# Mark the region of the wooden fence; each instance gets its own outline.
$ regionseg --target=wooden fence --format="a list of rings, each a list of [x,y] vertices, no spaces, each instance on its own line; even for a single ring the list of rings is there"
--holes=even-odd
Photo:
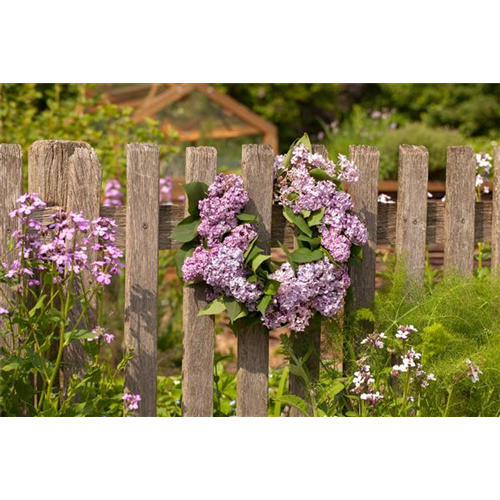
[[[159,148],[148,144],[129,144],[127,152],[127,207],[100,207],[101,168],[94,150],[86,142],[38,141],[31,146],[28,157],[29,170],[28,191],[38,193],[52,211],[56,208],[83,211],[87,217],[94,218],[99,215],[114,218],[118,224],[117,245],[124,250],[126,259],[124,340],[126,347],[134,349],[134,357],[127,368],[125,382],[130,391],[142,394],[139,416],[155,416],[156,410],[158,251],[177,248],[178,244],[168,238],[175,226],[184,216],[184,207],[159,205]],[[397,204],[377,204],[379,153],[374,147],[352,146],[349,154],[361,172],[361,180],[350,188],[356,208],[367,224],[369,236],[361,266],[351,270],[353,301],[350,307],[357,308],[371,305],[375,291],[376,244],[395,244],[396,256],[403,256],[411,279],[421,281],[424,275],[426,243],[444,243],[445,272],[454,269],[465,274],[472,274],[475,242],[491,242],[493,268],[500,264],[500,174],[493,179],[493,201],[477,202],[475,190],[475,158],[473,150],[467,147],[449,147],[447,157],[446,204],[427,199],[428,153],[424,147],[402,145],[399,151],[399,182]],[[213,412],[213,370],[215,327],[213,317],[196,315],[205,304],[203,286],[185,287],[184,304],[183,413],[187,416],[211,416]],[[294,244],[293,230],[281,215],[281,208],[272,204],[272,169],[274,153],[269,145],[247,145],[242,150],[242,175],[251,200],[247,211],[260,215],[259,236],[268,249],[278,246],[278,240],[291,248]],[[264,327],[252,327],[238,335],[237,360],[237,415],[242,416],[267,416],[269,347],[268,333]],[[23,190],[23,172],[21,149],[18,145],[0,145],[0,255],[4,255],[14,222],[8,215]],[[212,182],[217,172],[217,151],[210,147],[187,148],[186,161],[186,181]],[[318,352],[307,361],[313,377],[319,370],[319,349],[320,327],[315,326],[296,338],[298,350],[306,339],[315,343]],[[291,376],[290,392],[301,395],[304,388],[300,381]],[[79,365],[82,354],[75,350],[66,361]],[[494,167],[500,172],[500,148],[495,148]],[[324,147],[315,145],[315,151],[326,155]]]

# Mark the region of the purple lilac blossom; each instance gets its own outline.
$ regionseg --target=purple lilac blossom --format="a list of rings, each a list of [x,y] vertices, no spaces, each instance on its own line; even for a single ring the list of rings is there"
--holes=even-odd
[[[338,267],[333,264],[326,257],[318,261],[311,263],[299,265],[296,273],[287,261],[274,273],[269,277],[282,283],[268,308],[264,317],[264,323],[268,329],[277,328],[288,324],[293,331],[302,331],[308,326],[309,322],[315,311],[326,317],[332,317],[338,313],[343,306],[343,301],[350,283],[346,266]]]
[[[88,339],[88,341],[98,341],[102,339],[107,344],[109,344],[114,340],[115,336],[114,334],[110,333],[104,328],[100,326],[96,326],[92,331],[95,335],[95,337],[93,338]]]
[[[220,243],[224,235],[233,229],[238,225],[238,220],[236,217],[243,209],[249,200],[247,192],[243,189],[242,180],[239,176],[232,174],[226,175],[220,174],[216,176],[214,183],[209,188],[207,197],[199,202],[199,206],[201,222],[198,228],[198,233],[201,237],[206,238],[208,247],[212,247]]]
[[[172,196],[173,182],[171,177],[165,176],[164,178],[160,178],[159,184],[160,186],[160,205],[172,205]]]

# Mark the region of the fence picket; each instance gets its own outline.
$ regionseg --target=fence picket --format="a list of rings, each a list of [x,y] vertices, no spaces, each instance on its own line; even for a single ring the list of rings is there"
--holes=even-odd
[[[444,271],[449,272],[455,270],[462,274],[471,275],[473,270],[474,255],[475,193],[475,158],[474,151],[468,147],[449,147],[447,151],[445,220],[444,263]]]
[[[159,228],[159,177],[160,155],[159,148],[153,144],[128,144],[127,151],[127,220],[125,255],[126,261],[125,290],[125,314],[124,337],[126,349],[133,349],[133,357],[126,367],[125,378],[125,386],[129,392],[142,395],[137,416],[156,416],[157,339],[158,329],[157,321]]]
[[[360,170],[360,178],[358,182],[349,186],[349,191],[353,200],[356,212],[360,214],[367,227],[368,233],[368,241],[363,250],[363,259],[359,266],[350,268],[350,274],[353,291],[353,298],[348,308],[352,310],[370,306],[374,298],[375,292],[376,261],[377,225],[378,199],[378,185],[379,153],[376,148],[361,145],[361,146],[350,146],[350,158]]]
[[[215,331],[215,325],[213,316],[198,316],[198,312],[207,304],[205,287],[201,285],[184,286],[183,307],[183,323],[184,337],[183,342],[184,352],[182,364],[182,387],[183,393],[182,406],[183,416],[190,417],[211,417],[213,413],[213,374]],[[191,147],[186,149],[186,183],[197,181],[211,185],[217,173],[217,152],[215,148],[209,147]]]
[[[305,364],[309,377],[311,381],[316,381],[319,376],[321,341],[321,327],[322,323],[320,319],[310,323],[304,332],[292,333],[291,338],[294,351],[299,358],[304,358],[312,346],[312,351]],[[305,382],[301,377],[290,372],[289,379],[289,390],[291,395],[296,395],[307,401],[306,388]],[[313,147],[313,153],[328,157],[328,152],[324,146],[315,144]],[[290,417],[304,417],[304,414],[296,408],[291,408],[290,413]],[[313,409],[309,408],[310,416]]]
[[[41,199],[45,201],[48,206],[56,206],[66,210],[77,212],[83,211],[85,217],[91,220],[99,217],[100,205],[100,194],[102,170],[95,152],[88,143],[73,141],[42,140],[36,142],[30,147],[28,157],[29,164],[28,187],[30,192],[38,193]],[[64,373],[68,375],[73,372],[82,373],[84,368],[84,353],[81,344],[74,342],[67,347],[64,357],[65,365]],[[95,327],[97,319],[96,308],[92,306],[89,310],[90,324],[86,327]],[[78,305],[72,309],[70,318],[76,319],[80,314]],[[82,273],[81,279],[86,280],[90,279],[87,273]],[[94,260],[93,251],[88,249],[89,257]]]
[[[425,267],[425,261],[427,218],[427,197],[428,165],[429,157],[427,149],[421,146],[400,145],[399,150],[398,188],[396,233],[396,243],[395,248],[397,256],[403,261],[409,278],[416,283],[421,284],[423,280]]]
[[[237,356],[237,416],[248,416],[263,417],[267,416],[268,396],[269,340],[269,333],[267,329],[259,324],[248,328],[238,333]],[[250,200],[245,211],[259,215],[260,221],[258,227],[258,232],[261,244],[266,253],[270,253],[273,192],[273,151],[270,145],[244,145],[242,151],[242,175]]]
[[[0,144],[0,262],[5,262],[9,264],[13,261],[15,257],[13,253],[8,252],[9,242],[12,232],[19,228],[18,223],[16,218],[9,217],[9,213],[16,208],[16,200],[21,196],[23,187],[22,148],[18,145]],[[4,284],[0,284],[3,292],[0,296],[0,305],[7,307],[3,302],[4,293],[7,297],[11,296],[10,288]],[[12,342],[5,336],[1,336],[0,341],[5,341],[7,346],[12,347]]]

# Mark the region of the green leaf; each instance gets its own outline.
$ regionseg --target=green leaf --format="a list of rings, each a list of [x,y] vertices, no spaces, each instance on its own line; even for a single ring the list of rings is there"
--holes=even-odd
[[[321,238],[319,237],[311,238],[303,234],[302,234],[297,237],[297,240],[309,243],[310,246],[312,250],[314,250],[320,246],[321,242]]]
[[[33,318],[36,312],[43,307],[46,296],[46,294],[43,294],[38,300],[34,307],[29,311],[29,318]]]
[[[1,367],[1,370],[7,372],[12,371],[16,369],[22,365],[17,361],[15,361]]]
[[[258,222],[259,220],[259,216],[255,214],[246,213],[242,212],[236,216],[238,220],[239,220],[246,223],[251,223]]]
[[[226,306],[224,302],[224,297],[220,296],[199,311],[198,316],[207,315],[213,315],[222,313],[226,308]]]
[[[295,271],[297,270],[297,266],[293,260],[292,257],[292,255],[286,246],[285,246],[280,242],[278,242],[279,245],[282,250],[285,254],[289,262],[292,266]]]
[[[269,295],[271,296],[276,294],[278,291],[281,284],[278,280],[268,279],[265,285],[263,290],[264,294]]]
[[[303,145],[312,153],[312,147],[310,139],[307,133],[304,133],[302,137],[297,141],[296,146]]]
[[[181,221],[170,235],[170,239],[184,243],[189,242],[193,240],[197,237],[197,228],[200,223],[200,218],[190,215]]]
[[[252,270],[255,274],[256,273],[258,268],[266,261],[270,259],[272,257],[269,255],[257,255],[252,261]]]
[[[255,237],[250,243],[248,247],[243,256],[245,260],[245,264],[247,262],[247,258],[248,256],[251,252],[256,244],[258,237]]]
[[[247,265],[255,259],[256,257],[264,252],[262,249],[255,244],[253,244],[251,249],[248,249],[249,251],[246,256],[244,262],[245,267]]]
[[[314,168],[309,171],[309,173],[314,179],[318,181],[322,181],[329,180],[334,182],[334,179],[329,175],[323,169],[315,168]]]
[[[301,412],[305,416],[309,416],[307,404],[304,400],[297,396],[291,395],[283,395],[275,398],[275,400],[281,403],[295,408]]]
[[[178,276],[182,279],[182,266],[186,258],[191,256],[194,252],[195,248],[199,245],[195,241],[191,241],[182,245],[180,249],[176,251],[175,259],[175,263]]]
[[[324,254],[321,250],[310,250],[306,248],[300,248],[291,253],[291,257],[294,262],[299,264],[313,262],[319,260],[323,258]]]
[[[311,215],[311,211],[309,210],[301,210],[301,212],[302,216],[306,219]]]
[[[197,182],[191,182],[193,183],[184,184],[183,187],[186,193],[188,201],[188,213],[194,216],[198,216],[199,212],[198,205],[199,201],[203,199],[207,196],[208,187],[205,183]]]
[[[323,218],[325,213],[325,207],[323,207],[319,210],[314,212],[309,218],[307,222],[310,227],[316,226],[322,223]]]
[[[259,312],[263,315],[265,314],[267,307],[268,307],[272,300],[272,296],[270,295],[264,295],[257,305],[257,308]]]
[[[231,323],[248,315],[248,311],[246,307],[238,302],[234,298],[224,297],[224,304],[228,312],[230,317]]]
[[[294,214],[293,210],[287,206],[283,206],[283,214],[286,219],[293,224],[300,230],[305,234],[310,237],[312,237],[312,232],[310,228],[302,215],[298,214]]]
[[[84,340],[93,339],[97,336],[96,333],[90,332],[86,330],[72,330],[65,333],[65,339],[66,343],[69,343],[74,340]]]

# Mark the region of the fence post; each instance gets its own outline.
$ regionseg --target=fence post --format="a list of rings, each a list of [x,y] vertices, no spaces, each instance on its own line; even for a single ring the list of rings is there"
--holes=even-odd
[[[15,258],[13,253],[8,254],[8,248],[9,242],[12,232],[19,228],[18,219],[9,217],[9,213],[15,209],[16,205],[16,200],[22,195],[23,183],[22,150],[20,145],[0,144],[0,262],[7,262],[9,265]],[[0,286],[5,294],[9,296],[11,292],[8,286],[4,284],[0,284]],[[9,348],[13,347],[13,344],[4,336],[1,337]],[[0,305],[7,307],[2,301],[3,293],[0,297]]]
[[[500,269],[500,147],[495,147],[494,152],[494,168],[493,191],[492,227],[491,246],[491,267],[493,272],[499,275]]]
[[[237,342],[237,415],[243,417],[249,416],[260,417],[267,417],[268,397],[269,343],[269,332],[264,326],[256,325],[239,332]],[[259,215],[260,220],[258,228],[259,241],[266,253],[270,253],[271,239],[271,227],[273,196],[273,150],[268,144],[259,145],[244,145],[242,151],[242,175],[250,200],[245,211]]]
[[[40,194],[40,198],[46,202],[48,206],[58,206],[65,210],[77,212],[83,211],[85,218],[92,220],[99,217],[101,180],[102,170],[95,152],[87,143],[70,141],[43,140],[35,142],[30,148],[28,158],[29,162],[28,191]],[[72,373],[82,373],[84,366],[84,353],[81,344],[73,341],[66,349],[64,359],[66,376]],[[95,326],[97,317],[95,307],[89,309],[90,324],[88,328]],[[72,309],[72,318],[79,317],[78,306]],[[82,273],[82,279],[89,280],[88,273]],[[90,258],[93,259],[92,250],[88,249]]]
[[[353,295],[352,302],[347,306],[351,310],[365,307],[369,307],[373,301],[375,293],[376,261],[377,227],[378,197],[378,185],[379,153],[376,148],[360,145],[362,146],[350,146],[350,158],[360,170],[360,178],[358,182],[349,186],[349,192],[352,197],[355,209],[361,216],[367,226],[368,234],[368,242],[363,248],[363,259],[359,266],[350,269],[351,282],[353,289]]]
[[[446,190],[444,244],[444,268],[445,274],[455,270],[462,274],[469,275],[473,273],[474,255],[475,195],[475,158],[474,151],[468,147],[449,147],[447,151]]]
[[[426,233],[427,223],[427,191],[429,154],[426,148],[421,146],[400,145],[399,152],[398,188],[396,227],[396,243],[395,248],[397,257],[403,262],[408,275],[408,279],[419,286],[423,282],[425,267]]]
[[[183,323],[184,337],[183,342],[184,352],[182,364],[182,406],[183,416],[190,417],[213,417],[213,389],[215,325],[213,316],[198,316],[198,312],[206,305],[206,288],[203,284],[184,286],[183,305]],[[186,149],[186,183],[195,182],[203,182],[209,185],[213,182],[217,172],[217,152],[215,148],[209,147],[191,147]]]
[[[156,416],[157,358],[157,338],[158,328],[157,313],[159,233],[159,177],[160,155],[159,148],[155,145],[134,143],[127,146],[127,205],[125,254],[126,264],[125,291],[125,315],[124,336],[126,349],[133,349],[133,358],[126,367],[125,378],[126,389],[132,393],[142,395],[137,416]]]
[[[311,381],[315,381],[319,378],[320,361],[321,339],[321,332],[322,322],[320,317],[314,321],[311,322],[304,332],[291,333],[291,337],[294,353],[300,358],[304,357],[312,345],[312,351],[305,364]],[[289,377],[289,390],[291,395],[298,396],[306,401],[308,400],[306,393],[306,385],[304,380],[300,377],[290,372]],[[328,152],[324,146],[315,144],[313,147],[313,153],[328,157]],[[291,408],[290,413],[290,417],[302,417],[306,416],[302,412],[295,408]],[[310,416],[313,416],[312,412],[312,408],[309,408]]]

